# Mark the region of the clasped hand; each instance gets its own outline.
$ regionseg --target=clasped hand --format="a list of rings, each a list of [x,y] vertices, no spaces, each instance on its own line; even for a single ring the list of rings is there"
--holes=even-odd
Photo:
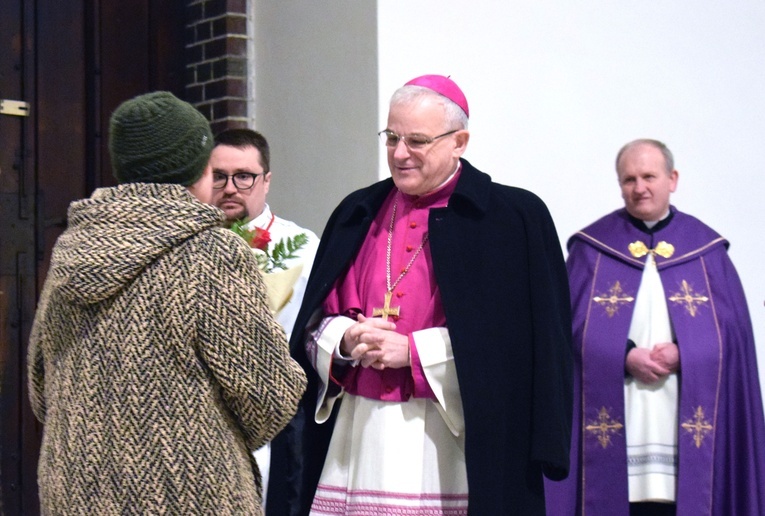
[[[642,348],[636,347],[628,352],[625,362],[625,369],[632,376],[643,383],[648,384],[655,383],[670,374],[679,370],[679,352],[676,344],[670,342],[657,344],[651,349]]]
[[[396,324],[390,321],[384,321],[380,318],[368,318],[360,313],[357,318],[357,322],[346,330],[340,346],[342,354],[360,362],[363,367],[372,367],[379,370],[387,368],[401,368],[409,365],[409,345],[408,336],[395,332]]]

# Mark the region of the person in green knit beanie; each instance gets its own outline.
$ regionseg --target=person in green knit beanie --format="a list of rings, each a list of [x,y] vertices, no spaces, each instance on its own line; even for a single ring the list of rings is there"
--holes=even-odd
[[[186,186],[194,184],[201,176],[208,162],[214,143],[209,123],[199,111],[189,104],[180,100],[170,92],[160,91],[139,96],[120,105],[114,112],[110,120],[109,147],[114,175],[121,184],[138,182],[179,184]]]
[[[55,245],[30,336],[28,356],[29,397],[34,413],[44,426],[38,469],[41,514],[261,514],[261,478],[251,452],[273,438],[293,417],[306,383],[302,369],[290,357],[284,333],[270,312],[256,258],[241,238],[223,227],[224,212],[209,204],[212,194],[212,169],[208,163],[213,144],[209,123],[201,113],[169,92],[152,92],[123,102],[110,119],[109,149],[118,186],[98,189],[88,198],[71,203],[68,213],[68,226]]]

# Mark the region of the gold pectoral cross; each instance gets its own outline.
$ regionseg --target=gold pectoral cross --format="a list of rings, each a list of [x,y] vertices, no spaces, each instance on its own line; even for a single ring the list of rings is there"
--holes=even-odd
[[[392,296],[392,291],[387,291],[385,294],[384,308],[373,308],[373,316],[382,316],[382,321],[387,321],[389,315],[398,317],[400,312],[400,307],[391,308],[390,303]]]

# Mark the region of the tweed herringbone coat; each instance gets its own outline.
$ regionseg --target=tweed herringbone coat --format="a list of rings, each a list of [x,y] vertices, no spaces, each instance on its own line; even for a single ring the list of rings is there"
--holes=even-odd
[[[260,514],[260,475],[250,452],[274,437],[292,418],[305,385],[304,373],[289,357],[285,336],[267,308],[263,284],[255,259],[243,240],[220,226],[224,217],[219,209],[200,203],[180,185],[129,184],[98,190],[88,199],[75,202],[69,207],[69,227],[57,241],[31,333],[28,360],[30,397],[33,410],[45,427],[37,473],[43,514]]]

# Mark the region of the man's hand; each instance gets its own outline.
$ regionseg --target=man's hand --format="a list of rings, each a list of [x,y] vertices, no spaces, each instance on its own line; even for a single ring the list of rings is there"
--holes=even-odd
[[[680,366],[679,353],[678,346],[671,342],[665,343],[656,344],[650,353],[650,357],[653,361],[667,369],[672,373],[677,372]]]
[[[346,330],[340,347],[343,354],[359,361],[363,367],[371,367],[381,370],[386,368],[401,368],[409,365],[409,344],[407,336],[395,332],[395,323],[388,321],[384,321],[379,318],[367,318],[359,313],[357,323]]]
[[[625,362],[625,370],[632,376],[641,382],[647,384],[651,384],[655,383],[671,372],[668,368],[656,361],[651,356],[654,350],[647,350],[649,349],[634,347],[627,355]]]

